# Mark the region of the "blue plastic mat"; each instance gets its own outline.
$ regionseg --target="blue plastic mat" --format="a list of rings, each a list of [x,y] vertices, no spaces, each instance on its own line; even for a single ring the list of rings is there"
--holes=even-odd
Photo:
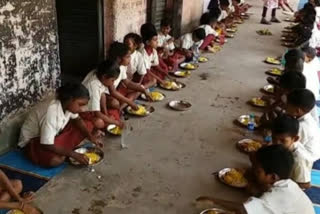
[[[62,164],[61,166],[54,168],[43,168],[33,164],[27,159],[25,157],[22,152],[22,151],[18,150],[16,151],[11,151],[1,156],[0,157],[0,166],[5,166],[16,169],[26,172],[30,173],[49,179],[62,172],[63,170],[67,165],[68,164]]]

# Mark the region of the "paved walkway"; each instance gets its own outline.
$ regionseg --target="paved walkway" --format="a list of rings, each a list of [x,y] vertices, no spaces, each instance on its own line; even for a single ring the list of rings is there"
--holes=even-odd
[[[211,173],[223,167],[245,166],[249,163],[247,157],[243,154],[239,153],[235,147],[235,142],[242,138],[245,130],[234,125],[232,121],[240,115],[253,112],[259,114],[259,110],[246,105],[247,100],[254,96],[260,95],[259,89],[266,84],[264,71],[271,67],[261,62],[267,56],[278,56],[285,50],[280,45],[280,39],[281,30],[285,24],[274,24],[268,28],[275,34],[269,37],[258,36],[255,31],[266,27],[259,25],[262,1],[249,0],[255,7],[249,11],[254,13],[246,23],[239,26],[239,30],[235,38],[230,41],[218,55],[208,55],[210,62],[203,64],[189,79],[181,80],[186,83],[187,87],[179,92],[165,92],[167,96],[165,102],[153,104],[156,110],[149,118],[137,119],[130,119],[129,123],[133,126],[133,131],[124,139],[130,148],[126,150],[120,150],[120,138],[108,138],[104,149],[106,156],[104,162],[95,168],[97,172],[91,173],[86,170],[70,167],[46,185],[38,194],[37,204],[43,209],[46,214],[64,214],[69,213],[98,214],[102,213],[115,214],[152,214],[198,213],[191,203],[199,195],[213,195],[232,200],[240,200],[246,197],[242,192],[226,187],[214,179]],[[167,102],[173,99],[184,99],[190,101],[193,105],[192,110],[182,113],[169,110],[165,107]],[[199,76],[204,74],[208,77],[204,80]],[[96,175],[102,175],[102,180],[97,179]]]

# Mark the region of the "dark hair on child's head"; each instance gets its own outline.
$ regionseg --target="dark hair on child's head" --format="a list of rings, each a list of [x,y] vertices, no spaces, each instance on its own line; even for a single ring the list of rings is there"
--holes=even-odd
[[[315,5],[316,7],[320,6],[320,0],[314,0]]]
[[[171,23],[172,23],[170,19],[166,18],[165,18],[161,20],[160,26],[163,27],[171,27]]]
[[[258,165],[262,167],[266,174],[276,174],[281,179],[288,179],[291,173],[293,166],[294,162],[294,158],[292,152],[287,149],[282,145],[278,144],[279,145],[274,145],[263,147],[256,152],[256,158]]]
[[[129,48],[126,44],[118,42],[113,42],[110,46],[108,52],[108,59],[115,61],[119,60],[118,59],[123,57],[128,54],[129,50]]]
[[[217,22],[217,17],[216,17],[212,15],[208,12],[207,12],[203,14],[200,19],[200,25],[211,25]]]
[[[218,20],[219,16],[221,15],[221,11],[219,7],[211,9],[210,8],[209,14],[214,17]]]
[[[99,65],[96,72],[97,77],[100,78],[104,77],[109,78],[118,78],[120,71],[119,64],[114,60],[113,60],[108,59],[99,64]]]
[[[295,48],[296,49],[291,49],[286,53],[284,57],[286,61],[287,62],[291,61],[295,61],[299,59],[305,60],[304,59],[304,55],[301,49]]]
[[[123,41],[125,42],[126,40],[131,39],[132,39],[137,46],[140,46],[142,42],[142,38],[140,37],[141,36],[135,33],[130,33],[125,36]]]
[[[285,65],[285,68],[284,73],[289,72],[298,72],[302,73],[304,68],[304,60],[299,58],[299,59],[287,61]]]
[[[220,0],[220,6],[224,6],[228,7],[230,4],[229,0]]]
[[[140,33],[142,37],[143,42],[145,43],[147,41],[151,40],[153,37],[158,35],[157,31],[154,25],[150,23],[146,23],[142,25],[140,29]]]
[[[272,127],[272,133],[278,135],[282,135],[282,134],[294,137],[298,135],[299,127],[299,121],[295,118],[285,114],[282,114],[275,119],[273,120]]]
[[[90,97],[89,92],[85,86],[80,83],[65,83],[67,84],[63,85],[56,90],[56,95],[57,99],[61,101],[63,103],[70,101],[72,99],[82,99],[80,98],[89,99]]]
[[[303,90],[306,86],[306,79],[304,75],[300,72],[286,72],[280,77],[279,86],[284,89],[286,89],[290,91],[294,89],[302,88]]]
[[[303,46],[302,50],[308,58],[313,59],[316,57],[317,53],[316,49],[308,46],[304,47]]]
[[[310,112],[314,107],[316,102],[314,94],[309,90],[307,89],[294,89],[292,92],[291,91],[287,97],[287,103],[298,108],[300,108],[304,110],[306,112]]]
[[[197,28],[197,29],[193,31],[193,36],[199,40],[203,40],[206,36],[206,33],[204,29],[202,28]]]

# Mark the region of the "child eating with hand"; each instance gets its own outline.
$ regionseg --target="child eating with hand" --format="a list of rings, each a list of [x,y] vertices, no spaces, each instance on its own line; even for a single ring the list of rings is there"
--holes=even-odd
[[[84,108],[88,103],[90,97],[87,89],[81,84],[67,84],[57,89],[56,97],[48,102],[39,103],[29,114],[23,124],[20,135],[19,147],[23,149],[26,156],[35,164],[44,167],[55,167],[63,163],[67,157],[71,157],[80,163],[85,165],[89,165],[89,160],[85,155],[72,151],[86,138],[100,147],[101,143],[93,131],[95,128],[100,130],[99,121],[93,124],[91,120],[83,120],[79,115],[79,113],[83,112]]]
[[[260,186],[264,190],[262,195],[259,197],[252,197],[242,203],[237,203],[210,197],[201,197],[197,198],[197,202],[207,201],[205,202],[210,202],[215,205],[219,205],[230,211],[243,214],[275,214],[279,213],[302,214],[315,214],[315,212],[311,201],[296,183],[290,179],[290,177],[294,163],[293,153],[281,145],[270,145],[272,146],[263,147],[256,152],[255,157],[255,161],[253,167],[254,175]]]
[[[272,126],[272,138],[274,144],[282,144],[286,148],[292,152],[294,156],[294,160],[293,169],[291,175],[291,179],[297,183],[302,189],[306,189],[311,187],[310,183],[311,181],[311,174],[313,163],[304,157],[304,150],[303,145],[299,142],[299,138],[298,134],[299,130],[299,121],[288,115],[284,114],[274,119]]]
[[[218,38],[219,35],[215,30],[217,23],[217,18],[209,13],[209,12],[202,14],[200,21],[200,25],[199,28],[203,28],[205,30],[206,36],[202,43],[200,47],[200,50],[204,50],[213,45],[216,38]]]
[[[320,135],[319,128],[317,123],[312,116],[310,112],[314,108],[315,104],[315,98],[313,94],[310,90],[306,89],[295,89],[287,96],[287,100],[286,113],[289,115],[298,119],[300,128],[299,127],[299,132],[298,136],[300,137],[300,141],[304,148],[304,155],[307,160],[311,162],[314,162],[320,158]]]
[[[138,34],[132,33],[128,33],[124,38],[124,43],[129,47],[131,55],[131,59],[130,64],[128,67],[127,75],[128,73],[128,79],[130,79],[134,82],[139,84],[143,84],[145,88],[149,88],[156,85],[156,79],[152,78],[153,79],[148,79],[144,78],[147,73],[147,70],[145,64],[144,59],[142,55],[138,50],[139,48],[142,44],[142,39]]]

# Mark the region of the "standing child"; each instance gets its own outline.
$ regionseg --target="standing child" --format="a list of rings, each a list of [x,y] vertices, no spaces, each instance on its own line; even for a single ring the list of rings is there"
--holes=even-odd
[[[23,148],[26,155],[34,164],[44,167],[55,167],[63,163],[68,156],[73,158],[82,164],[88,164],[89,160],[85,155],[77,153],[73,151],[82,141],[83,139],[87,138],[92,142],[100,146],[101,144],[93,132],[94,124],[90,121],[84,121],[79,116],[83,109],[88,103],[89,97],[89,92],[82,84],[68,84],[58,88],[56,98],[49,102],[40,103],[30,112],[21,129],[19,147]]]
[[[272,128],[272,138],[274,144],[281,144],[288,149],[293,152],[294,158],[294,162],[293,169],[291,175],[291,179],[297,183],[302,189],[310,188],[311,176],[311,172],[313,163],[304,157],[304,149],[303,145],[299,142],[299,138],[298,134],[299,130],[299,121],[292,117],[284,114],[278,117],[273,121]]]
[[[283,11],[287,11],[286,8],[287,7],[293,14],[294,11],[289,4],[289,1],[287,0],[279,0],[279,5],[282,9]]]
[[[112,86],[116,80],[119,76],[120,72],[119,65],[113,61],[107,60],[100,63],[97,69],[89,73],[83,81],[83,83],[88,90],[90,95],[90,99],[87,107],[88,107],[86,112],[80,114],[81,117],[90,120],[95,121],[100,123],[100,127],[106,127],[110,124],[114,124],[118,126],[123,127],[123,123],[120,119],[119,111],[113,110],[116,109],[112,106],[107,106],[110,108],[107,108],[106,102],[102,100],[106,100],[105,93],[108,89],[108,87]]]
[[[215,205],[219,205],[226,208],[228,210],[243,214],[278,214],[282,213],[299,214],[315,214],[315,213],[312,203],[305,193],[301,190],[299,186],[289,178],[291,174],[294,162],[293,154],[281,145],[273,145],[265,147],[258,150],[255,155],[255,161],[253,166],[254,176],[263,191],[262,197],[250,197],[245,203],[236,203],[219,199],[207,197],[199,197],[196,201],[207,201],[211,202]]]
[[[120,65],[120,73],[119,77],[115,80],[113,85],[109,86],[106,91],[107,97],[106,95],[108,105],[112,104],[113,107],[117,107],[119,110],[123,110],[127,105],[131,106],[134,110],[138,110],[138,106],[133,102],[143,93],[149,98],[149,94],[144,85],[131,81],[127,76],[127,69],[131,62],[131,53],[128,46],[123,43],[115,42],[111,44],[108,52],[108,56],[109,60],[116,62]]]
[[[159,55],[162,51],[163,53],[163,59],[164,61],[168,66],[170,71],[172,67],[174,71],[178,69],[178,65],[183,62],[184,62],[185,58],[183,55],[179,54],[179,52],[175,51],[174,38],[170,35],[171,29],[171,24],[169,19],[164,19],[162,20],[161,21],[161,26],[160,31],[158,34],[158,53]]]
[[[154,78],[148,79],[144,78],[147,73],[147,70],[145,64],[144,59],[142,55],[138,50],[139,48],[142,44],[142,39],[138,34],[132,33],[128,33],[124,38],[124,43],[129,47],[131,55],[131,59],[130,64],[128,67],[128,73],[127,71],[128,77],[128,79],[132,79],[135,83],[143,84],[145,88],[149,88],[155,85],[156,85],[156,81]],[[131,76],[133,78],[129,78]]]
[[[197,29],[192,32],[193,33],[188,33],[184,35],[178,40],[178,44],[177,44],[180,49],[180,52],[186,57],[186,61],[190,61],[193,60],[194,57],[198,57],[199,53],[199,49],[202,43],[206,36],[205,30],[202,28],[197,28]]]
[[[263,0],[264,3],[263,8],[261,23],[261,24],[265,24],[269,25],[271,24],[270,22],[266,20],[266,16],[269,9],[273,10],[272,11],[272,15],[271,22],[277,23],[281,23],[280,22],[276,17],[276,11],[278,7],[278,0]]]
[[[315,104],[315,98],[313,94],[310,90],[306,89],[296,89],[290,93],[287,97],[286,113],[298,119],[300,127],[299,132],[300,141],[304,148],[304,155],[307,160],[311,162],[314,162],[320,158],[320,134],[318,125],[312,116],[310,112],[314,108]]]
[[[202,43],[200,47],[200,50],[204,50],[213,44],[215,39],[220,35],[215,31],[215,29],[217,24],[217,20],[215,16],[211,15],[208,11],[208,13],[204,13],[201,17],[200,21],[200,25],[199,28],[203,28],[205,30],[206,36]]]

